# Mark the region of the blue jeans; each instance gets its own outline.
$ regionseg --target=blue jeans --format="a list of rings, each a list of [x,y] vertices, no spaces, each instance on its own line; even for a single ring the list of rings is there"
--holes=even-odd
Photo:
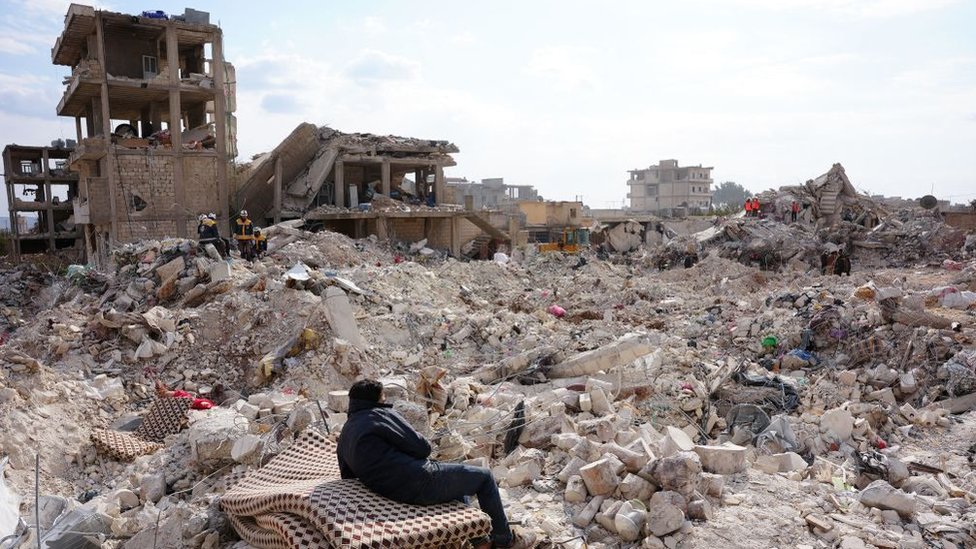
[[[496,544],[504,546],[511,544],[513,538],[494,477],[489,469],[454,463],[443,463],[431,460],[428,464],[431,481],[427,489],[417,494],[410,503],[429,505],[457,500],[466,501],[464,496],[477,495],[480,508],[490,516],[492,524],[492,537]]]

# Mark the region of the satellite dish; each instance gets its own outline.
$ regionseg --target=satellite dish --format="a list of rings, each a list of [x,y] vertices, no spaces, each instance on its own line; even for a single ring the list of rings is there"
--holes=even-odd
[[[938,203],[937,198],[931,195],[924,195],[920,200],[920,204],[922,208],[927,209],[932,209],[936,207]]]

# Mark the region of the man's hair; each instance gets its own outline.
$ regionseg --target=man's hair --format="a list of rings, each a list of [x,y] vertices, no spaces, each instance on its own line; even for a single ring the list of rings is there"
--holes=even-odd
[[[379,402],[383,391],[383,386],[381,382],[370,379],[364,379],[354,383],[349,390],[349,398],[374,402]]]

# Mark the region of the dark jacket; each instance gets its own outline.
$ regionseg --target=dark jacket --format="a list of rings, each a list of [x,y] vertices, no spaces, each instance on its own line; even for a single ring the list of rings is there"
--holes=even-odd
[[[342,429],[338,443],[337,455],[342,478],[357,478],[373,491],[393,500],[410,503],[419,494],[426,491],[430,483],[432,463],[427,459],[431,452],[431,447],[428,441],[408,424],[400,414],[387,404],[354,399],[350,399],[348,418]]]
[[[204,222],[199,230],[200,240],[203,241],[212,241],[220,238],[219,232],[216,223],[212,221]]]

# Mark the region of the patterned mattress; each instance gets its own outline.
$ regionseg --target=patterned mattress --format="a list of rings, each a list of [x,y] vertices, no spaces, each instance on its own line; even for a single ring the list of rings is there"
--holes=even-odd
[[[468,541],[490,533],[490,518],[478,509],[456,502],[427,506],[397,503],[372,492],[356,479],[340,479],[335,444],[313,429],[308,429],[287,449],[261,468],[243,478],[231,487],[221,499],[221,507],[240,536],[251,545],[264,549],[334,548],[469,548]]]
[[[166,436],[180,432],[187,423],[187,413],[193,402],[193,398],[164,398],[155,400],[144,415],[142,424],[133,432],[127,432],[99,429],[95,429],[91,435],[91,439],[97,450],[121,461],[130,461],[141,455],[152,453],[162,447],[162,443]]]

